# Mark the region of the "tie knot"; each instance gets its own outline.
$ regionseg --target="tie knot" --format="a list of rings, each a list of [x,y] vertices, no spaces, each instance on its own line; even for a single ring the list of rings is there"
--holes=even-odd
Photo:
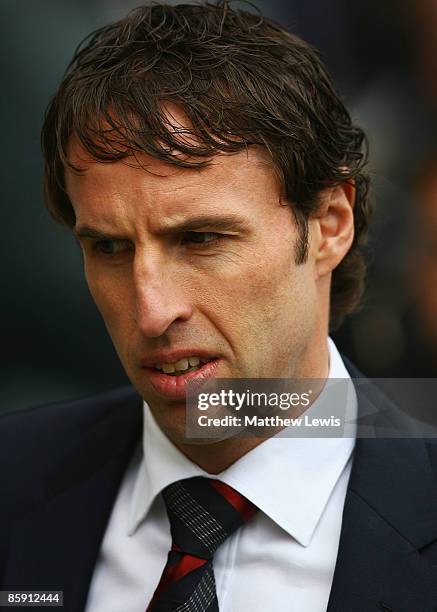
[[[177,550],[206,559],[211,559],[216,550],[226,539],[255,514],[258,508],[246,498],[231,487],[220,481],[203,477],[194,477],[175,482],[163,490],[163,495],[169,519],[173,543],[173,550]]]

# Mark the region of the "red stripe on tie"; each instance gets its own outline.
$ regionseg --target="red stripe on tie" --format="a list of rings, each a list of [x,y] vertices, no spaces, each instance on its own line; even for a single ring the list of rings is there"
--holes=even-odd
[[[183,578],[185,575],[207,563],[207,560],[185,553],[178,563],[168,568],[166,573],[168,578],[168,583],[177,581]]]
[[[223,497],[238,511],[241,516],[243,521],[247,521],[254,515],[258,508],[246,498],[228,485],[218,480],[212,479],[210,483],[218,492]]]
[[[169,585],[181,579],[189,573],[207,563],[207,560],[186,553],[182,553],[183,555],[177,563],[171,566],[167,566],[156,589],[152,599],[146,611],[151,610],[157,601],[160,595],[167,587]],[[171,549],[176,550],[180,547],[173,545]]]

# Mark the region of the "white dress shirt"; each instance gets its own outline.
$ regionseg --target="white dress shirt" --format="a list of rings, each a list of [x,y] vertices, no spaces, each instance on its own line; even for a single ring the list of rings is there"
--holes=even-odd
[[[326,612],[338,549],[344,503],[349,476],[355,435],[340,438],[296,438],[279,435],[266,440],[215,477],[233,487],[255,504],[260,510],[251,521],[238,530],[217,550],[213,561],[220,612]],[[169,525],[161,493],[166,486],[180,479],[208,474],[182,454],[160,430],[145,402],[143,445],[138,449],[123,479],[104,537],[92,580],[85,612],[143,612],[152,596],[161,576],[171,544]],[[329,378],[350,379],[349,375],[333,342],[328,338],[330,361]],[[348,414],[353,419],[356,413],[357,401],[352,384],[348,404]]]

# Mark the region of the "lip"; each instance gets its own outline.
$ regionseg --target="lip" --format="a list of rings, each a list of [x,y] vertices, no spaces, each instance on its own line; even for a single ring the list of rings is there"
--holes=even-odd
[[[188,348],[183,349],[163,350],[157,351],[152,355],[148,355],[148,357],[140,361],[142,367],[149,368],[154,368],[158,364],[175,363],[180,360],[191,356],[195,356],[205,360],[212,360],[218,357],[211,353],[206,352],[204,349]]]
[[[177,400],[186,399],[187,384],[190,383],[200,384],[214,377],[220,362],[219,358],[214,358],[201,366],[198,370],[189,372],[176,376],[172,376],[156,369],[153,367],[143,366],[148,375],[151,384],[157,394],[166,399]],[[194,355],[201,357],[200,353],[188,353],[185,351],[183,356]],[[164,361],[162,362],[156,361],[153,363],[167,363]],[[171,363],[175,361],[168,361]]]

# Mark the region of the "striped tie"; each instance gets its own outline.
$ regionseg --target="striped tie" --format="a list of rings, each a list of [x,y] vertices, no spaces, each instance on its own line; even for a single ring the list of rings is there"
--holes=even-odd
[[[163,495],[169,519],[172,538],[172,544],[162,576],[146,612],[219,612],[213,568],[213,556],[218,547],[235,531],[253,516],[258,508],[231,487],[217,480],[200,477],[194,477],[176,482],[164,488]]]

